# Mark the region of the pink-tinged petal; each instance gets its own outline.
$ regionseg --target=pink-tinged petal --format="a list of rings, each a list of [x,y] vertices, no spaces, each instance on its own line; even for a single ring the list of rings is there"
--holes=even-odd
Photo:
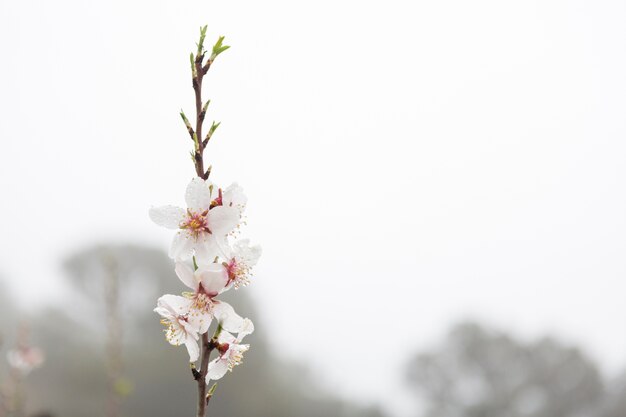
[[[227,357],[223,356],[214,359],[209,363],[206,378],[207,385],[210,380],[216,380],[220,379],[225,375],[228,370],[228,361]]]
[[[175,206],[169,205],[158,207],[152,207],[149,211],[149,215],[152,221],[158,225],[165,227],[169,229],[178,229],[180,225],[183,221],[185,217],[185,211],[181,208]]]
[[[244,319],[236,313],[232,307],[228,303],[221,301],[214,300],[216,301],[213,308],[213,314],[216,319],[221,325],[223,329],[229,332],[234,333],[239,333],[243,327],[244,323]]]
[[[208,226],[212,233],[216,237],[221,237],[226,235],[232,231],[240,222],[240,217],[239,210],[233,207],[217,206],[210,210],[207,218],[208,222]]]
[[[227,270],[221,263],[213,263],[202,267],[195,272],[200,281],[205,292],[211,296],[215,296],[223,291],[229,279]]]
[[[189,259],[192,255],[195,242],[195,239],[191,236],[185,231],[179,231],[174,237],[170,248],[169,255],[172,258],[178,260],[184,260]]]
[[[206,181],[196,176],[189,184],[186,190],[185,198],[188,208],[194,211],[203,211],[209,208],[211,201],[211,192],[209,187],[210,183],[204,182]]]
[[[176,262],[175,271],[178,277],[182,283],[194,291],[198,289],[198,283],[195,278],[193,270],[186,264],[182,262]]]
[[[187,349],[190,358],[190,362],[195,362],[198,360],[199,356],[199,349],[198,342],[192,338],[188,337],[185,342],[185,345]]]

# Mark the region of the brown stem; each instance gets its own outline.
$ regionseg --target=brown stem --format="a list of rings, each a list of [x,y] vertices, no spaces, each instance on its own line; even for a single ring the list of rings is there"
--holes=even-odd
[[[200,370],[196,378],[198,387],[198,394],[197,417],[205,417],[207,402],[206,398],[207,390],[206,375],[207,373],[210,355],[213,349],[213,345],[209,339],[208,332],[202,335],[202,353]]]
[[[194,66],[195,68],[192,81],[195,94],[196,121],[195,132],[195,152],[194,157],[196,172],[199,178],[208,179],[208,172],[205,172],[204,167],[203,154],[206,143],[204,143],[202,135],[202,128],[206,112],[203,107],[202,92],[202,84],[203,78],[210,66],[210,59],[203,68],[204,53],[197,55],[194,62]]]

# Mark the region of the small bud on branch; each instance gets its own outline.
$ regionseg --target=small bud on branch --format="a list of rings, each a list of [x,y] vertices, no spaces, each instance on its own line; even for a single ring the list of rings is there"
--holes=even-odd
[[[191,363],[190,366],[190,367],[194,380],[198,380],[202,377],[201,372],[200,372],[196,369],[195,364]]]
[[[184,112],[181,108],[180,115],[181,117],[184,122],[184,123],[191,138],[194,139],[195,132],[194,131],[189,121],[184,113]]]
[[[194,53],[190,53],[190,66],[191,64],[192,77],[195,78],[197,74],[196,73]]]
[[[214,383],[208,391],[207,395],[206,396],[206,405],[208,405],[210,400],[214,393],[217,387],[217,383]]]
[[[203,142],[203,147],[207,146],[208,143],[216,129],[218,128],[221,123],[221,122],[215,123],[217,122],[213,121],[211,126]]]
[[[202,121],[204,121],[204,120],[206,113],[208,107],[210,103],[210,100],[208,100],[203,107],[201,112],[199,116]]]
[[[200,28],[200,38],[198,43],[197,44],[197,57],[203,56],[204,52],[204,42],[208,25],[204,25],[206,26]]]
[[[222,45],[223,41],[225,37],[224,36],[220,36],[218,40],[214,46],[213,47],[212,54],[210,58],[211,62],[212,61],[220,54],[230,48],[230,46],[224,45]]]

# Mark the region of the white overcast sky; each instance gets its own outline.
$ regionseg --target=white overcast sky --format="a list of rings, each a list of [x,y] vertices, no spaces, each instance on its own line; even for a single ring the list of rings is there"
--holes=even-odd
[[[0,273],[28,306],[62,295],[60,260],[79,247],[105,240],[139,242],[167,249],[171,233],[150,223],[146,211],[151,204],[182,203],[184,189],[194,172],[187,153],[192,148],[177,114],[181,107],[193,113],[188,61],[200,25],[207,24],[210,43],[223,33],[231,46],[209,73],[204,95],[212,99],[209,117],[223,121],[207,152],[217,183],[239,182],[249,194],[247,235],[265,247],[251,292],[262,308],[260,332],[270,334],[276,348],[312,367],[319,381],[351,398],[379,402],[401,414],[407,401],[400,394],[402,367],[411,352],[431,346],[455,320],[476,317],[530,338],[550,332],[588,349],[610,372],[626,366],[626,140],[626,1],[567,0],[318,1],[1,1],[0,6],[0,211]],[[389,338],[379,348],[374,344],[382,334]]]

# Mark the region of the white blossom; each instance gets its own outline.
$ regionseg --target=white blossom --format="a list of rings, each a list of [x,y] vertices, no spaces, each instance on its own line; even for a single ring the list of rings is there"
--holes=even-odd
[[[232,205],[222,205],[223,197],[221,191],[210,182],[197,177],[189,183],[185,195],[187,210],[172,205],[151,208],[149,213],[151,218],[156,224],[171,229],[179,229],[174,238],[169,253],[170,257],[177,260],[185,260],[194,256],[201,262],[210,262],[220,251],[219,246],[225,244],[226,237],[239,224],[241,212],[239,208]]]
[[[256,264],[261,255],[262,251],[261,247],[258,245],[250,246],[249,239],[242,239],[235,242],[230,252],[229,260],[225,265],[229,279],[228,286],[234,286],[236,290],[241,287],[249,284],[252,269]]]
[[[230,332],[223,330],[218,337],[218,348],[220,355],[209,363],[206,379],[207,384],[212,380],[217,380],[223,377],[228,371],[232,371],[234,367],[242,363],[243,355],[250,348],[249,344],[242,344],[241,342],[244,336],[248,335],[254,331],[254,326],[250,320],[245,319],[240,328],[237,337],[233,336]]]
[[[198,341],[202,328],[206,333],[211,321],[211,316],[206,314],[200,314],[191,308],[192,304],[192,300],[184,297],[168,294],[159,298],[157,302],[157,307],[153,310],[162,316],[161,323],[166,326],[166,338],[170,344],[177,346],[184,344],[186,347],[190,358],[190,362],[195,362],[199,356],[199,350]]]
[[[206,333],[213,317],[225,330],[238,333],[240,332],[245,324],[245,320],[235,312],[230,304],[214,298],[228,289],[229,277],[226,269],[222,264],[214,263],[200,267],[194,271],[187,265],[181,262],[177,262],[175,269],[177,275],[181,281],[194,292],[186,294],[186,298],[191,302],[189,308],[192,315],[203,317],[203,321],[199,331],[200,334]]]

